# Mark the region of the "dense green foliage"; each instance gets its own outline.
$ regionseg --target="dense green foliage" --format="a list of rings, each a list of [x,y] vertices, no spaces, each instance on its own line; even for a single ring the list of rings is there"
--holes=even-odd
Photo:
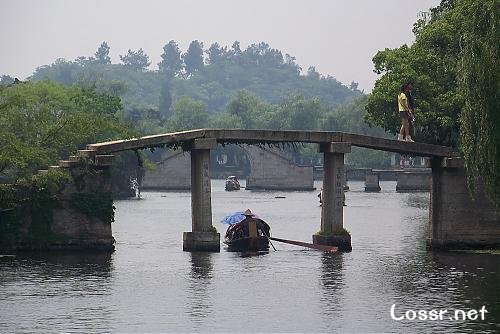
[[[88,143],[127,136],[128,131],[119,121],[116,116],[116,112],[121,109],[121,103],[119,98],[97,92],[91,88],[84,88],[73,86],[68,87],[47,81],[33,83],[23,83],[7,86],[0,86],[0,153],[0,176],[6,176],[10,179],[29,176],[38,169],[57,162],[61,157],[66,157],[72,152]]]
[[[469,183],[474,189],[477,176],[481,175],[486,183],[487,189],[497,204],[500,205],[500,125],[499,118],[500,114],[499,105],[499,50],[500,40],[498,14],[498,2],[491,0],[476,1],[468,0],[457,1],[456,11],[468,19],[463,24],[462,47],[460,64],[460,87],[463,92],[464,106],[461,116],[460,130],[461,134],[461,150],[464,156],[470,179]]]
[[[124,67],[136,71],[142,71],[146,70],[151,63],[149,60],[149,56],[143,52],[142,48],[137,51],[133,51],[129,49],[126,55],[120,55],[120,59],[122,60]]]
[[[0,249],[10,249],[15,248],[16,243],[18,242],[19,234],[23,234],[22,241],[33,249],[43,249],[48,241],[55,239],[51,234],[50,228],[52,221],[52,211],[60,205],[56,193],[61,185],[69,180],[70,176],[66,173],[57,171],[33,176],[29,181],[24,180],[15,184],[0,184]]]
[[[344,131],[385,136],[384,131],[377,127],[371,128],[362,120],[366,98],[357,88],[357,84],[352,82],[349,89],[330,76],[324,77],[311,66],[305,75],[292,56],[283,54],[265,43],[253,44],[243,51],[237,41],[230,48],[214,43],[205,51],[201,42],[193,41],[185,53],[181,52],[176,42],[172,40],[165,45],[157,71],[147,71],[143,66],[149,59],[144,52],[129,52],[128,58],[122,57],[123,64],[112,64],[108,62],[109,46],[103,42],[93,57],[79,57],[74,61],[58,60],[52,65],[39,67],[31,78],[35,81],[47,78],[63,83],[97,87],[97,91],[121,98],[124,107],[118,113],[118,117],[127,125],[142,134],[152,134],[206,127],[258,129],[292,129]],[[368,161],[375,161],[377,167],[386,164],[388,160],[387,155],[380,152],[373,152],[371,159],[365,161],[363,154],[357,154],[352,164],[361,165]],[[319,157],[315,148],[307,146],[300,148],[301,157],[312,160]]]
[[[150,58],[141,50],[135,52],[131,51],[122,58],[123,64],[107,64],[103,61],[96,61],[95,57],[80,57],[73,61],[58,59],[53,64],[39,67],[32,76],[32,80],[48,79],[67,84],[81,82],[94,85],[109,93],[115,93],[123,99],[125,117],[131,109],[141,110],[160,109],[160,115],[168,115],[168,110],[163,106],[168,106],[185,95],[204,103],[208,112],[213,113],[222,110],[234,94],[241,90],[248,90],[263,100],[272,103],[280,103],[283,98],[291,94],[300,94],[309,98],[317,97],[323,102],[336,107],[361,94],[355,87],[351,89],[343,85],[332,77],[324,77],[315,71],[308,71],[308,75],[301,75],[301,68],[289,54],[283,56],[282,52],[272,48],[266,43],[252,44],[245,50],[241,50],[238,41],[229,49],[214,43],[205,51],[201,42],[193,41],[185,53],[181,53],[176,42],[172,40],[164,46],[157,71],[146,71],[143,66]],[[101,45],[95,56],[105,59],[106,52],[105,46]],[[154,126],[142,126],[143,130],[155,131]],[[148,117],[144,115],[143,120]]]
[[[90,217],[94,217],[98,218],[104,222],[114,222],[114,214],[113,197],[111,192],[78,193],[76,192],[71,194],[70,203],[71,206],[78,211]]]
[[[488,192],[496,203],[500,203],[500,135],[498,94],[499,90],[498,77],[499,34],[498,29],[498,3],[494,0],[442,0],[441,4],[417,21],[414,26],[416,41],[409,47],[404,45],[396,49],[388,49],[378,52],[373,59],[376,73],[383,74],[368,99],[366,119],[371,124],[380,126],[393,133],[397,133],[401,122],[395,114],[396,100],[400,85],[407,81],[414,82],[414,95],[416,102],[416,117],[415,136],[417,141],[459,147],[465,159],[470,183],[473,189],[476,181],[481,177],[486,183]]]
[[[448,0],[440,6],[432,10],[430,14],[417,21],[414,26],[415,43],[410,46],[404,45],[396,49],[386,49],[377,53],[373,59],[376,73],[383,74],[375,84],[373,91],[368,100],[366,118],[369,123],[380,126],[395,134],[399,132],[400,120],[396,113],[396,100],[401,85],[407,81],[413,82],[414,88],[416,122],[415,127],[415,140],[422,142],[445,145],[457,146],[458,140],[459,118],[460,111],[463,104],[462,95],[457,82],[457,70],[459,54],[460,22],[465,18],[453,14],[448,9]]]
[[[67,204],[73,210],[98,219],[104,223],[112,223],[114,219],[114,210],[112,194],[110,192],[98,191],[94,193],[82,193],[76,192],[72,193],[69,201],[64,199],[63,191],[72,178],[68,171],[56,171],[52,170],[45,173],[36,174],[30,178],[21,180],[13,184],[0,184],[0,250],[28,249],[33,250],[44,250],[61,242],[70,242],[67,246],[72,244],[71,237],[55,234],[53,230],[54,226],[54,210],[65,208]],[[82,233],[75,238],[85,238],[86,234]]]

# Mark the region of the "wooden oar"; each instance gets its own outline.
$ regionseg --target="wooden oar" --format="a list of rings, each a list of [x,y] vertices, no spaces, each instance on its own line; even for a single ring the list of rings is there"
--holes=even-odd
[[[271,239],[270,236],[268,236],[266,232],[262,229],[263,234],[266,236],[269,242],[274,250],[275,252],[276,250],[276,249],[274,245],[273,244],[270,239]]]
[[[269,237],[269,239],[280,242],[296,245],[300,246],[314,249],[319,250],[330,253],[334,253],[338,251],[338,247],[334,246],[330,246],[324,245],[314,244],[297,241],[282,239],[273,237]]]

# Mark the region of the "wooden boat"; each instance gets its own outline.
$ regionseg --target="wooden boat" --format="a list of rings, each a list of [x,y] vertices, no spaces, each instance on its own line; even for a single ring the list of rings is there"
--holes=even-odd
[[[226,179],[225,184],[225,190],[228,191],[240,190],[240,186],[239,182],[235,176],[230,176]]]
[[[224,243],[228,245],[228,251],[265,251],[269,249],[269,244],[270,228],[268,224],[262,220],[257,218],[247,216],[244,220],[238,223],[230,225],[227,230],[224,239]]]

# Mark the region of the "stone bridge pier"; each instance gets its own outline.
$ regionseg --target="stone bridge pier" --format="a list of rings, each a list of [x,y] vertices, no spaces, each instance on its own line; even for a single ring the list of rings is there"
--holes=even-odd
[[[210,150],[216,148],[217,144],[217,139],[207,138],[193,140],[191,151],[191,204],[192,232],[184,232],[183,237],[183,251],[211,251],[220,252],[220,235],[212,225],[211,187],[210,170],[209,172],[210,160]]]
[[[343,228],[343,181],[345,173],[344,158],[344,154],[351,152],[351,144],[346,142],[332,142],[328,143],[320,144],[319,149],[324,155],[324,168],[322,203],[321,220],[321,228],[319,232],[313,235],[313,243],[317,244],[337,246],[340,251],[352,251],[350,234]]]
[[[486,197],[484,190],[480,185],[472,199],[466,183],[466,176],[463,158],[455,158],[434,158],[429,162],[432,169],[432,180],[429,213],[429,230],[428,247],[432,249],[494,248],[500,248],[500,208],[496,208],[492,201]]]

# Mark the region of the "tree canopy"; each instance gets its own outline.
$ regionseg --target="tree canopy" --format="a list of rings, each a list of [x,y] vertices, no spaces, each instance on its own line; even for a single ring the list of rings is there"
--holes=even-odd
[[[164,52],[161,56],[162,60],[158,65],[160,73],[166,73],[167,78],[172,78],[180,74],[182,69],[183,69],[183,65],[180,51],[177,44],[174,40],[172,40],[163,47]]]
[[[133,51],[129,49],[126,55],[120,55],[120,58],[124,66],[133,70],[138,71],[142,71],[146,70],[151,63],[149,60],[149,56],[144,52],[141,47],[138,51]]]
[[[97,92],[91,88],[84,88],[73,86],[65,86],[47,81],[43,81],[35,83],[28,82],[5,86],[0,86],[0,144],[0,176],[12,179],[28,176],[38,169],[57,162],[61,158],[91,142],[107,140],[129,136],[130,132],[116,118],[116,112],[121,109],[121,103],[119,98]]]
[[[37,80],[49,79],[66,84],[70,84],[85,81],[95,83],[97,87],[112,82],[120,82],[125,88],[121,95],[125,108],[130,105],[142,106],[146,109],[159,106],[160,94],[166,95],[164,81],[170,80],[168,85],[173,102],[185,95],[204,102],[210,114],[222,110],[234,94],[241,90],[247,90],[267,102],[280,103],[283,98],[291,94],[301,94],[308,98],[316,97],[325,103],[338,106],[362,94],[356,89],[351,89],[330,76],[324,76],[316,71],[316,75],[302,75],[300,66],[296,63],[294,57],[271,47],[265,42],[253,44],[242,50],[238,41],[234,42],[231,48],[214,43],[205,51],[201,42],[194,40],[186,52],[182,53],[175,41],[171,40],[163,47],[162,60],[158,64],[158,71],[148,70],[149,58],[142,50],[129,52],[121,57],[124,66],[96,62],[94,57],[81,56],[73,61],[58,59],[55,63],[38,67],[30,79]]]
[[[190,43],[188,50],[182,56],[185,66],[185,72],[188,77],[194,73],[203,69],[204,63],[203,52],[204,54],[203,47],[203,43],[201,43],[197,40],[195,40]]]
[[[413,93],[416,101],[415,114],[417,120],[415,124],[415,137],[418,141],[441,145],[458,146],[459,117],[462,104],[462,97],[457,81],[458,46],[460,35],[456,28],[458,18],[441,9],[437,9],[432,12],[431,20],[421,19],[414,25],[415,43],[410,46],[404,45],[395,49],[386,49],[377,53],[373,59],[376,74],[383,74],[376,82],[367,104],[366,120],[371,124],[380,126],[395,134],[399,131],[400,121],[395,112],[396,106],[396,99],[401,85],[408,81],[413,83],[414,89]]]
[[[463,22],[459,68],[460,87],[463,94],[464,106],[461,113],[460,134],[461,150],[464,156],[469,175],[469,183],[474,190],[479,175],[485,181],[488,192],[500,207],[500,154],[499,89],[499,43],[500,39],[498,15],[498,4],[493,0],[475,1],[463,0],[457,2],[455,10],[467,19]]]
[[[102,42],[102,43],[98,49],[95,54],[95,58],[97,63],[105,65],[107,64],[111,64],[111,59],[109,55],[110,48],[106,42]]]
[[[73,61],[59,60],[51,65],[39,67],[31,78],[35,81],[47,78],[68,84],[75,83],[95,86],[97,90],[121,98],[124,107],[118,114],[122,121],[143,134],[149,134],[211,126],[221,128],[340,130],[362,129],[370,133],[374,132],[385,135],[378,127],[370,128],[363,121],[364,107],[364,96],[352,82],[349,88],[330,76],[324,76],[312,67],[304,74],[292,55],[285,54],[263,42],[250,45],[243,50],[238,41],[234,42],[230,48],[214,43],[204,52],[202,42],[194,41],[183,55],[175,41],[171,40],[163,48],[162,59],[158,66],[158,71],[147,70],[116,64],[101,64],[82,56]],[[301,149],[302,154],[317,156],[314,149]],[[353,106],[346,108],[341,107],[351,102]]]
[[[465,160],[472,189],[480,178],[485,182],[489,193],[496,203],[500,205],[500,126],[498,120],[499,103],[498,98],[498,52],[500,36],[498,30],[498,7],[494,0],[475,1],[471,0],[442,0],[441,4],[422,17],[414,24],[415,42],[412,46],[404,45],[395,49],[386,49],[377,53],[373,59],[375,72],[382,75],[375,85],[373,92],[368,98],[366,119],[370,124],[379,126],[395,134],[400,126],[399,118],[395,115],[396,99],[400,85],[408,81],[414,83],[414,95],[416,102],[416,115],[415,136],[418,141],[442,145],[448,145],[460,148]]]

